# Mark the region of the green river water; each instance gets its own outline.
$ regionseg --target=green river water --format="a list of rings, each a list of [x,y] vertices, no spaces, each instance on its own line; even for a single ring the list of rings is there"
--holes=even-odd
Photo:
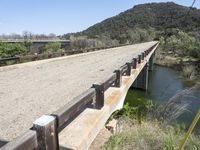
[[[157,103],[158,104],[163,104],[167,102],[170,98],[180,91],[190,87],[180,76],[179,72],[169,68],[163,67],[158,66],[154,65],[154,70],[151,72],[149,72],[149,80],[148,89],[146,92],[144,91],[133,89],[131,88],[128,93],[125,102],[128,102],[131,106],[134,102],[132,101],[139,99],[143,101],[144,100],[151,100]],[[185,98],[189,103],[188,111],[181,115],[177,120],[179,123],[183,123],[187,126],[189,126],[197,112],[200,107],[200,91],[198,91],[189,96],[185,97]],[[196,127],[196,129],[200,130],[200,121],[199,121]]]

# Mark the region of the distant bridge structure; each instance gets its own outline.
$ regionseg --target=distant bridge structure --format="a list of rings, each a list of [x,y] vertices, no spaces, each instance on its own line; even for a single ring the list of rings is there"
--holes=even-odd
[[[31,47],[31,53],[33,54],[35,53],[39,54],[41,53],[41,49],[45,44],[53,42],[57,42],[61,43],[61,48],[65,49],[69,48],[70,42],[70,40],[30,40],[32,44]],[[1,41],[0,42],[9,43],[22,43],[25,41],[23,40],[8,40],[4,41],[5,40]]]

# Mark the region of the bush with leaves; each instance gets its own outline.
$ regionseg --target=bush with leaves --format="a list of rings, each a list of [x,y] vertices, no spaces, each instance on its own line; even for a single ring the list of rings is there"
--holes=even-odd
[[[200,58],[200,45],[198,39],[188,33],[182,32],[184,31],[179,31],[178,33],[166,38],[162,37],[160,38],[161,44],[162,49],[166,51],[173,51],[174,53],[178,53],[179,55],[186,56],[191,56],[196,58]]]
[[[17,56],[25,55],[29,53],[30,51],[30,44],[27,40],[27,42],[19,43],[8,43],[0,42],[0,58],[7,58]]]
[[[97,36],[93,38],[89,38],[86,36],[80,36],[74,37],[76,36],[70,36],[71,48],[72,49],[80,49],[97,48],[104,48],[112,46],[116,46],[120,44],[119,43],[115,38],[114,40],[109,38],[110,37],[104,36]]]
[[[63,51],[61,48],[61,43],[59,42],[51,42],[46,44],[45,44],[43,48],[42,49],[43,53],[50,53],[54,52]]]

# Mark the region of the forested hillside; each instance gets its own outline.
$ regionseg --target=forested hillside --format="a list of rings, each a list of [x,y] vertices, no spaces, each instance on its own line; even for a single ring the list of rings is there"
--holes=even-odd
[[[74,34],[77,35],[85,35],[91,38],[102,35],[109,36],[113,39],[116,39],[122,42],[126,39],[131,39],[131,33],[133,33],[140,29],[140,30],[145,29],[151,32],[151,30],[156,30],[165,32],[165,30],[175,28],[186,32],[197,31],[199,37],[200,31],[200,10],[179,5],[172,2],[165,3],[154,3],[137,5],[130,9],[114,17],[107,19],[102,22],[95,25],[82,32]]]
[[[127,11],[123,12],[118,15],[105,20],[100,23],[98,23],[81,32],[63,35],[67,38],[72,40],[72,47],[104,47],[110,45],[139,43],[142,42],[154,40],[160,40],[162,48],[167,51],[173,51],[173,53],[177,53],[179,55],[191,56],[196,58],[200,58],[200,11],[199,9],[187,7],[176,4],[172,2],[165,3],[155,3],[143,4],[135,6]]]

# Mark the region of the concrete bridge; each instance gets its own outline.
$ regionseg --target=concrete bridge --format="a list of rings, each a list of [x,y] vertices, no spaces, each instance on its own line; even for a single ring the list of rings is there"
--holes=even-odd
[[[39,54],[41,53],[41,49],[45,44],[53,42],[57,42],[61,43],[61,48],[65,49],[65,51],[68,47],[69,49],[70,41],[68,40],[31,40],[31,52],[32,54],[36,53]],[[25,41],[23,40],[8,40],[6,41],[0,41],[0,42],[9,43],[22,43]]]
[[[150,42],[120,47],[93,52],[33,62],[3,67],[0,68],[0,118],[0,140],[2,144],[12,141],[0,148],[0,150],[17,149],[47,149],[51,150],[62,149],[87,149],[103,127],[110,116],[116,110],[122,108],[127,92],[131,86],[146,90],[148,85],[148,70],[153,70],[153,58],[157,47],[159,43],[155,42]],[[52,114],[50,115],[41,116],[45,114]]]

